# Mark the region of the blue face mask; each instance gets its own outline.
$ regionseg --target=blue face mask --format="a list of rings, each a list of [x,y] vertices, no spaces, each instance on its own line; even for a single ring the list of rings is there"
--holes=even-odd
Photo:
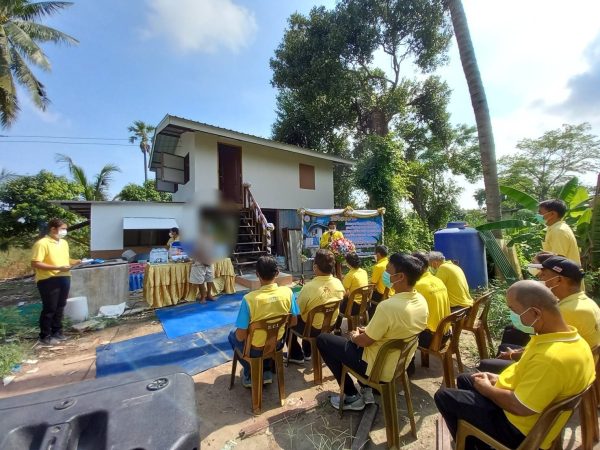
[[[384,271],[382,276],[382,280],[385,287],[390,288],[392,287],[391,276],[387,271]]]
[[[510,313],[511,322],[515,328],[527,334],[533,335],[536,334],[535,330],[533,326],[537,321],[537,319],[530,325],[524,325],[521,319],[521,315],[525,314],[530,308],[529,308],[520,315],[511,310]]]

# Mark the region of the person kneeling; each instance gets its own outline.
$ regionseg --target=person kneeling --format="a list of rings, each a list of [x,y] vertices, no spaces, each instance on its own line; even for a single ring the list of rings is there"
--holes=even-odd
[[[428,313],[426,299],[414,290],[414,285],[421,275],[422,263],[411,255],[396,253],[391,256],[382,276],[386,287],[394,289],[396,293],[379,305],[366,328],[360,328],[350,334],[350,338],[328,334],[322,334],[317,339],[317,346],[324,361],[340,384],[343,364],[362,374],[368,376],[373,366],[380,348],[386,341],[394,339],[405,339],[418,334],[426,328]],[[362,410],[366,403],[374,403],[373,393],[370,388],[363,387],[360,395],[349,375],[344,381],[344,410]],[[391,381],[396,370],[399,354],[388,358],[383,367],[381,381]],[[329,398],[333,407],[339,410],[339,395]]]
[[[434,395],[435,402],[452,436],[456,439],[459,419],[465,420],[496,440],[511,448],[518,447],[535,425],[541,414],[548,406],[584,391],[595,379],[594,361],[589,346],[563,318],[551,290],[535,281],[525,280],[514,283],[507,291],[507,304],[511,311],[511,319],[516,327],[533,336],[525,348],[521,360],[507,368],[499,375],[486,372],[459,375],[457,382],[458,389],[442,389]],[[562,415],[547,432],[540,448],[548,448],[559,434],[569,417]],[[467,449],[482,448],[477,439],[469,437],[466,444]]]
[[[274,281],[278,275],[277,260],[272,256],[261,256],[256,263],[256,273],[261,285],[260,289],[250,292],[243,297],[235,324],[236,329],[231,331],[228,338],[233,350],[237,349],[243,352],[245,341],[248,336],[248,329],[251,323],[287,314],[292,314],[290,326],[295,326],[299,312],[294,295],[290,288],[284,286],[280,287]],[[262,348],[265,344],[266,337],[264,332],[254,334],[250,357],[257,357],[262,355]],[[242,385],[247,388],[251,388],[251,377],[249,363],[241,359],[239,361],[243,368]],[[263,384],[272,384],[272,370],[273,360],[264,360],[263,371]],[[280,327],[278,349],[282,347],[285,327]]]

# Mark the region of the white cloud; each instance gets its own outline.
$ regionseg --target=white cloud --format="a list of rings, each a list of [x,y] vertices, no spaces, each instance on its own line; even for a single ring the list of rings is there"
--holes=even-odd
[[[237,4],[232,0],[146,0],[149,9],[145,28],[142,32],[143,38],[164,38],[179,51],[183,53],[199,52],[208,53],[213,53],[220,50],[238,51],[252,41],[258,28],[254,13],[246,8]]]

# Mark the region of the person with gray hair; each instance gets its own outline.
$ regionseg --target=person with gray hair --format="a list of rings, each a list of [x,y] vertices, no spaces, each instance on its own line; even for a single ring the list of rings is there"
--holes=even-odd
[[[541,414],[548,406],[584,391],[595,379],[594,361],[589,345],[578,334],[576,329],[567,324],[561,314],[556,297],[549,288],[533,280],[525,280],[514,283],[507,291],[507,303],[513,325],[522,331],[532,335],[519,361],[505,369],[500,375],[484,372],[459,375],[456,389],[441,389],[434,396],[435,402],[446,423],[451,434],[455,439],[459,420],[464,420],[510,448],[517,448],[534,426]],[[561,416],[548,431],[540,447],[547,449],[560,433],[568,418]],[[479,442],[475,437],[469,437],[466,444],[467,449],[476,449]]]
[[[473,305],[473,300],[470,294],[466,277],[462,269],[451,261],[446,260],[443,253],[436,251],[430,251],[428,255],[429,264],[432,269],[433,274],[442,281],[447,288],[451,311],[454,312],[465,307],[469,307]]]

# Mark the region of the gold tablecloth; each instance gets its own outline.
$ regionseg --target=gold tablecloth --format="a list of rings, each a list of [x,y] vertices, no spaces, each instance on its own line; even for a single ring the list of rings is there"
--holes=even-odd
[[[146,264],[143,289],[144,298],[150,306],[156,308],[166,306],[175,305],[181,301],[195,301],[199,289],[188,282],[192,263],[188,263]],[[213,266],[215,291],[212,295],[217,295],[224,292],[228,294],[235,293],[235,271],[229,257],[214,263]]]

